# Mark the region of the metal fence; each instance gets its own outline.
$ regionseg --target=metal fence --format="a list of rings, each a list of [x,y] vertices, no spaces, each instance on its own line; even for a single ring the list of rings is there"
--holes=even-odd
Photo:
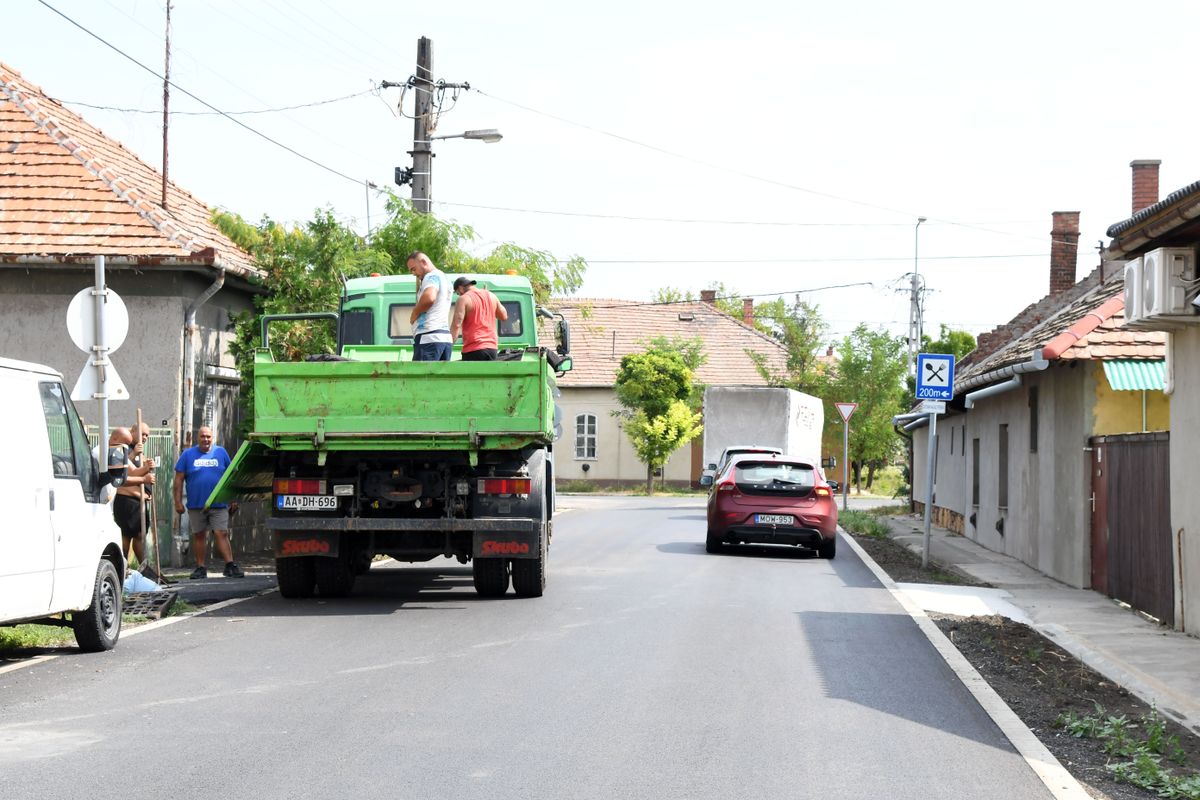
[[[151,560],[155,543],[161,543],[161,558],[164,563],[169,561],[172,550],[171,540],[174,511],[172,488],[175,461],[177,457],[173,429],[153,426],[145,448],[146,454],[155,460],[155,483],[152,494],[154,509],[154,518],[157,523],[154,536],[147,531],[147,559]],[[100,439],[98,426],[88,425],[86,429],[91,446],[95,447]]]

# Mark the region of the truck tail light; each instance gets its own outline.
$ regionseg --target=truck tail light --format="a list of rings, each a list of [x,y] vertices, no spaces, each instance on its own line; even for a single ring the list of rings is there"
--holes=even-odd
[[[531,480],[527,478],[485,478],[478,481],[477,491],[481,494],[496,494],[529,496],[531,488]]]
[[[299,479],[295,478],[283,479],[276,478],[274,482],[273,490],[276,495],[321,495],[326,494],[326,481],[318,479]]]
[[[819,486],[814,489],[814,496],[819,497],[827,498],[832,497],[832,492],[829,486]]]

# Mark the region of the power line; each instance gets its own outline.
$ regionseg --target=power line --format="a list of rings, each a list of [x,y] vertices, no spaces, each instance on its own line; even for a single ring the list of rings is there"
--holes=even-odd
[[[816,196],[914,218],[920,215],[909,211],[846,197],[746,172],[723,165],[679,153],[626,136],[582,123],[491,94],[472,86],[472,90],[484,96],[519,109],[577,127],[673,158],[697,164],[711,169],[751,180]],[[930,221],[999,235],[1041,240],[1041,238],[1025,234],[1000,231],[975,223],[962,222],[929,216]],[[1073,242],[1060,242],[1068,244]]]
[[[809,263],[878,262],[903,261],[911,261],[911,257],[842,257],[820,258],[775,258],[757,259],[735,258],[713,259],[598,259],[584,258],[589,265],[594,264],[776,264]],[[922,256],[922,262],[937,260],[978,260],[1028,258],[1045,258],[1048,254],[997,254],[995,255],[976,255]],[[559,263],[567,263],[570,259],[554,259]]]
[[[283,112],[319,106],[343,101],[375,93],[376,89],[372,88],[364,91],[329,99],[285,107],[223,112],[215,111],[170,111],[170,115],[191,116],[213,116],[217,115],[232,116],[254,115]],[[57,102],[94,109],[128,113],[151,114],[157,115],[162,113],[161,109],[139,109],[90,104],[82,101],[56,99]]]
[[[363,182],[324,164],[262,133],[221,110],[172,81],[168,81],[169,85],[242,128],[259,137],[326,171],[353,183],[357,186],[361,186]],[[36,0],[41,4],[80,30],[98,41],[160,80],[164,80],[163,76],[63,13],[45,0]]]
[[[863,286],[874,286],[869,282],[857,282],[852,283],[824,286],[805,289],[797,289],[779,292],[731,295],[714,297],[714,300],[739,300],[745,298],[761,298],[812,293],[824,291]],[[638,307],[665,306],[683,304],[692,304],[708,301],[692,298],[678,300],[643,302],[633,302],[604,305],[588,305],[592,309],[608,309]]]

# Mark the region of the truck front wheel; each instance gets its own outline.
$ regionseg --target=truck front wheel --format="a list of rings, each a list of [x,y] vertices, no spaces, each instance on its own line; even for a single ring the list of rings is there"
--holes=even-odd
[[[499,558],[476,558],[473,562],[473,583],[478,594],[483,597],[501,597],[507,592],[509,582],[508,560]]]
[[[279,590],[281,595],[286,598],[307,598],[313,596],[315,585],[315,557],[311,556],[276,558],[276,571]]]

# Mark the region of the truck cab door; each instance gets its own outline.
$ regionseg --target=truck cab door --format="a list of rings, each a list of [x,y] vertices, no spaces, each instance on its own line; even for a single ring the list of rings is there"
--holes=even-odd
[[[0,390],[6,400],[6,422],[10,427],[6,434],[6,451],[10,457],[0,459],[0,486],[4,494],[4,525],[0,527],[0,547],[5,555],[0,560],[0,621],[31,617],[47,613],[50,607],[53,585],[54,539],[50,513],[50,502],[54,487],[49,451],[46,422],[42,415],[35,381],[24,376],[4,380]]]

